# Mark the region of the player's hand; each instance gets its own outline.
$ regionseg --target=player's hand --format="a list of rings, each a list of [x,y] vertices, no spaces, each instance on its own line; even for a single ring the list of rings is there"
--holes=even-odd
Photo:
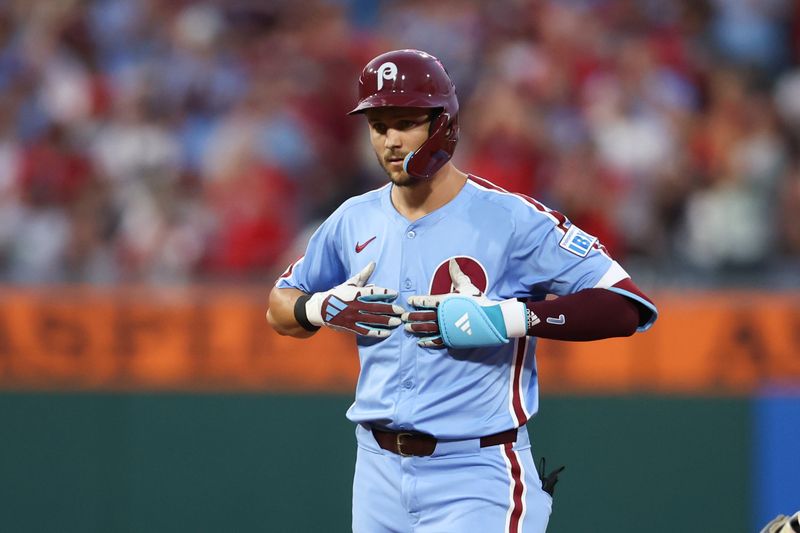
[[[471,348],[487,346],[495,346],[507,343],[510,338],[525,336],[529,326],[538,323],[539,319],[529,311],[523,303],[513,299],[502,301],[492,301],[485,297],[481,292],[461,270],[455,259],[451,259],[448,266],[454,292],[443,295],[412,295],[407,302],[417,310],[402,314],[406,330],[421,337],[418,341],[419,346],[430,348]]]
[[[325,326],[366,336],[383,338],[388,337],[393,329],[402,323],[400,317],[404,310],[401,306],[391,304],[399,294],[393,290],[366,284],[375,267],[374,260],[360,272],[345,282],[325,292],[313,293],[305,303],[305,311],[308,321],[315,326]]]

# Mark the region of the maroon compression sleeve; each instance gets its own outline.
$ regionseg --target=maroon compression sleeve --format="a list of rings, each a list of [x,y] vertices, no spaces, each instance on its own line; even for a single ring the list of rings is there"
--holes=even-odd
[[[613,337],[630,336],[635,332],[640,321],[639,309],[636,303],[627,297],[605,289],[587,289],[548,301],[528,302],[526,305],[541,321],[528,329],[528,335],[544,338],[575,341],[587,341]]]

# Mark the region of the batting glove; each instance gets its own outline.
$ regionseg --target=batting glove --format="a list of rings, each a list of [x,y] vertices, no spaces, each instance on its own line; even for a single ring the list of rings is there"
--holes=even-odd
[[[295,307],[295,315],[299,323],[304,324],[303,319],[314,327],[328,326],[335,329],[352,332],[359,335],[382,338],[388,337],[393,329],[402,323],[400,316],[404,311],[402,307],[388,303],[395,300],[398,294],[395,290],[365,284],[375,269],[375,262],[373,261],[354,277],[328,291],[300,297]]]
[[[760,533],[793,533],[800,532],[800,511],[799,511],[790,517],[781,514],[764,526]]]
[[[407,302],[418,310],[402,314],[402,319],[405,323],[405,330],[422,337],[417,341],[419,346],[430,348],[448,347],[453,348],[471,348],[502,345],[509,342],[510,338],[525,336],[529,327],[538,323],[539,319],[523,303],[513,299],[498,301],[488,300],[461,270],[454,258],[449,263],[449,271],[454,291],[444,295],[416,295],[409,298]]]

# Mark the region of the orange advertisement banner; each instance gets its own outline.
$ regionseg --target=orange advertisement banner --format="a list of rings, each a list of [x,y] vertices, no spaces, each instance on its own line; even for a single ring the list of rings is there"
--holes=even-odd
[[[325,330],[305,341],[280,336],[266,325],[265,314],[268,288],[70,288],[0,289],[0,388],[7,390],[175,390],[309,392],[353,392],[358,371],[358,359],[353,337]],[[693,393],[745,392],[764,385],[800,386],[800,293],[785,295],[739,292],[731,293],[655,293],[661,316],[651,331],[628,338],[584,343],[541,341],[536,353],[543,392],[593,393],[664,392]]]

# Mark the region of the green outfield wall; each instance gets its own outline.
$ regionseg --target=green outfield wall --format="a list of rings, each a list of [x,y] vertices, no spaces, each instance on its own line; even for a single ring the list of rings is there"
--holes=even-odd
[[[343,416],[352,398],[336,395],[303,395],[38,394],[0,393],[0,532],[108,532],[349,532],[351,477],[355,457],[352,425]],[[535,456],[546,455],[549,465],[566,464],[567,468],[557,488],[550,533],[597,532],[707,532],[742,533],[754,531],[751,509],[750,402],[745,398],[590,397],[545,396],[542,400],[542,413],[530,423]]]

